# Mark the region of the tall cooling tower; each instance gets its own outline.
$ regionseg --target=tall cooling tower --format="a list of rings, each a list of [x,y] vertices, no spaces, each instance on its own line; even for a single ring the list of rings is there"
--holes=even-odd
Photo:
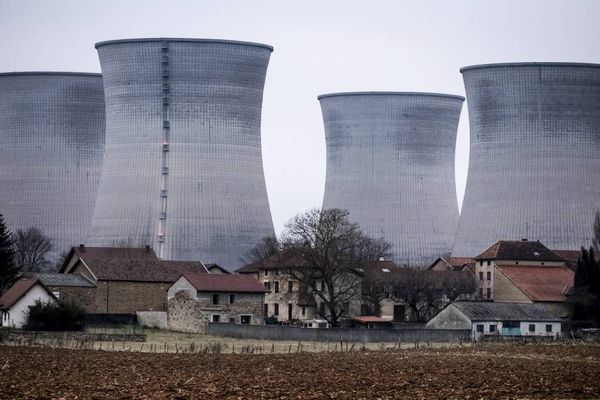
[[[553,249],[577,249],[591,244],[594,213],[600,208],[600,65],[560,63],[515,63],[472,66],[461,69],[467,93],[470,127],[470,160],[467,184],[453,255],[475,256],[498,240],[517,240],[523,238],[538,240]]]
[[[48,72],[0,73],[0,211],[4,216],[8,226],[12,230],[36,227],[52,240],[53,249],[49,255],[50,261],[56,261],[61,253],[70,247],[83,242],[89,230],[101,169],[104,143],[105,123],[104,98],[101,74]]]
[[[454,171],[454,155],[457,127],[464,98],[452,95],[421,93],[366,92],[327,94],[319,97],[324,121],[327,150],[327,170],[323,208],[340,208],[349,210],[351,219],[359,224],[363,232],[374,238],[382,237],[393,245],[392,250],[396,262],[417,267],[427,266],[439,256],[449,254],[453,243],[458,216]]]
[[[107,117],[106,148],[102,176],[89,240],[92,245],[115,246],[136,246],[151,245],[161,258],[177,260],[199,260],[234,268],[240,265],[240,258],[264,236],[274,234],[264,178],[261,151],[261,110],[266,71],[272,47],[260,44],[221,40],[195,39],[131,39],[97,43],[104,81]]]

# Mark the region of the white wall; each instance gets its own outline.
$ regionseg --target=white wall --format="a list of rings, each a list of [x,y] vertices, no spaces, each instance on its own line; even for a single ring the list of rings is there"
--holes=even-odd
[[[561,322],[521,322],[521,336],[553,336],[555,337],[561,334]],[[530,324],[535,326],[535,332],[529,332],[529,326]],[[546,332],[546,325],[552,325],[552,332]]]
[[[167,294],[169,300],[175,297],[176,293],[183,291],[187,291],[191,298],[196,298],[196,294],[197,290],[195,288],[186,278],[182,276],[169,288]]]
[[[27,319],[28,307],[33,305],[37,299],[46,302],[54,302],[56,301],[46,290],[42,288],[40,284],[37,284],[29,290],[24,297],[23,297],[8,310],[9,315],[8,322],[5,318],[2,325],[12,326],[10,327],[20,328],[24,325]]]

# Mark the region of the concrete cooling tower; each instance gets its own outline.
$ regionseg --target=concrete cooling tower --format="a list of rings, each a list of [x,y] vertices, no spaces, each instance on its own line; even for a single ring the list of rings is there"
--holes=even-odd
[[[261,151],[261,110],[266,71],[272,48],[266,45],[233,41],[200,39],[130,39],[96,43],[104,79],[107,119],[106,147],[103,170],[89,240],[90,244],[102,246],[136,246],[151,245],[161,258],[176,260],[199,260],[232,268],[240,266],[240,258],[264,236],[274,234],[263,171]]]
[[[84,240],[90,225],[101,169],[104,143],[105,119],[102,79],[100,74],[48,72],[0,73],[0,211],[12,231],[37,226],[52,242],[53,248],[48,257],[50,261],[56,261],[62,252]]]
[[[339,208],[349,210],[351,219],[359,224],[363,232],[374,238],[382,237],[393,245],[392,250],[395,262],[423,268],[440,256],[449,254],[452,247],[458,216],[458,209],[455,185],[454,160],[457,127],[464,98],[446,94],[375,92],[326,94],[319,97],[324,121],[327,150],[327,170],[323,208]]]
[[[467,185],[453,252],[457,256],[475,256],[498,240],[516,240],[526,238],[539,241],[551,249],[575,249],[591,245],[594,213],[600,208],[600,65],[560,63],[514,63],[471,66],[461,69],[467,94],[470,126],[470,158]]]

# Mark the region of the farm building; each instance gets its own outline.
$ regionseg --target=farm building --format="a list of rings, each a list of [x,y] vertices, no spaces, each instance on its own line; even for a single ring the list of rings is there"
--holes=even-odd
[[[561,333],[561,319],[550,312],[545,306],[537,304],[520,304],[485,302],[460,301],[449,304],[438,313],[425,325],[429,328],[440,329],[470,329],[474,339],[479,339],[485,336],[545,336],[557,338]]]
[[[226,322],[242,324],[263,324],[263,319],[262,309],[265,295],[268,291],[265,286],[252,276],[246,275],[212,274],[184,273],[168,288],[168,327],[173,330],[203,333],[208,322]]]
[[[27,317],[28,307],[34,305],[36,301],[49,302],[56,302],[57,300],[49,290],[36,279],[21,279],[14,284],[6,293],[0,297],[0,326],[20,328],[26,323]]]
[[[81,305],[84,309],[88,309],[93,306],[95,298],[96,286],[94,282],[82,275],[76,274],[48,273],[36,273],[32,275],[41,283],[59,300],[63,302],[74,303]]]

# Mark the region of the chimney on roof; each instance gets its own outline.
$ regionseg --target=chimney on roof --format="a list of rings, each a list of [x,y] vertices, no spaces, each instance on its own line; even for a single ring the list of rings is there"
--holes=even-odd
[[[526,238],[523,238],[520,240],[525,242],[529,240]]]
[[[149,245],[145,245],[145,249],[147,253],[148,252],[150,251],[150,246]]]
[[[84,244],[79,244],[79,247],[80,251],[84,251],[85,249],[85,248]]]

